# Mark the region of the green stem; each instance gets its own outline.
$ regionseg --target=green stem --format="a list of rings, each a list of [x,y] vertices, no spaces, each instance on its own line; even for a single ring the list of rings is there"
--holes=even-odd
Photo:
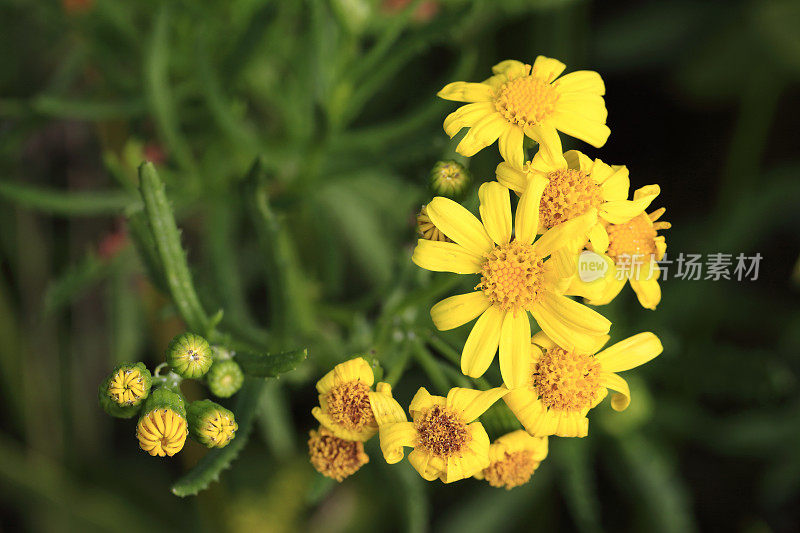
[[[119,191],[94,191],[70,192],[16,183],[4,180],[0,185],[0,197],[15,203],[23,207],[45,212],[50,214],[70,217],[85,216],[119,215],[128,207],[136,204],[136,199],[125,192]]]

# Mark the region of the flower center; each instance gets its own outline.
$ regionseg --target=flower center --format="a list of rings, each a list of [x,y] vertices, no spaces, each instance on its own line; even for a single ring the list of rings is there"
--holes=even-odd
[[[328,411],[332,419],[341,426],[350,431],[361,431],[365,426],[374,424],[374,418],[369,399],[369,387],[361,381],[355,380],[334,387],[327,395]]]
[[[131,405],[140,399],[144,394],[144,381],[138,369],[130,369],[126,370],[120,369],[114,376],[109,384],[108,391],[109,397],[119,405]]]
[[[606,229],[609,236],[609,246],[607,255],[620,265],[620,256],[626,256],[629,263],[634,260],[634,255],[639,260],[647,259],[657,252],[654,238],[658,235],[645,213],[633,218],[628,222],[623,224],[607,224]]]
[[[485,255],[486,259],[482,268],[482,279],[477,287],[483,291],[492,304],[497,305],[503,310],[516,309],[530,309],[538,296],[541,286],[544,268],[542,258],[535,254],[532,245],[512,241],[511,243],[497,246]]]
[[[495,100],[495,107],[508,121],[523,126],[536,126],[553,114],[559,95],[557,89],[542,79],[532,76],[525,76],[507,82],[500,88],[499,93]]]
[[[186,420],[179,414],[169,409],[156,409],[141,418],[137,426],[137,437],[143,450],[154,456],[172,456],[180,451],[183,447],[188,433]]]
[[[539,462],[533,459],[532,453],[528,450],[523,450],[510,453],[506,452],[503,459],[490,464],[490,466],[483,470],[483,477],[494,487],[504,487],[508,490],[515,487],[522,485],[528,482],[538,466]]]
[[[538,360],[533,377],[533,385],[546,407],[554,409],[572,411],[582,411],[591,408],[594,400],[601,388],[600,381],[600,366],[593,356],[579,354],[556,347],[550,349]]]
[[[418,436],[416,446],[432,454],[445,458],[458,453],[465,447],[469,440],[469,432],[466,425],[458,414],[439,406],[435,406],[430,409],[418,415],[414,421]]]
[[[357,471],[365,464],[369,462],[369,457],[365,454],[362,442],[345,440],[337,437],[326,428],[320,427],[319,431],[312,430],[308,441],[310,461],[317,471],[326,476],[339,481],[343,480]]]
[[[229,443],[233,438],[238,427],[237,423],[224,413],[217,411],[212,416],[207,418],[200,430],[205,437],[215,446],[219,447],[223,447]]]
[[[579,170],[571,169],[564,169],[548,173],[549,182],[544,190],[540,204],[540,227],[549,229],[559,224],[584,214],[592,207],[598,208],[603,201],[600,187],[585,173]]]

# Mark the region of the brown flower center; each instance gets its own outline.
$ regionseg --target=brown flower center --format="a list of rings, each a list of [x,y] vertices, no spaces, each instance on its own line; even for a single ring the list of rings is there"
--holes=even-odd
[[[560,410],[575,411],[582,411],[591,408],[594,400],[601,388],[600,379],[600,365],[592,355],[579,354],[556,347],[550,349],[537,361],[533,377],[533,386],[546,407]]]
[[[369,387],[363,382],[356,380],[341,384],[333,388],[327,395],[328,413],[335,423],[351,431],[360,431],[366,426],[371,425],[375,422],[369,399]]]
[[[418,436],[416,446],[434,455],[445,458],[458,453],[466,446],[469,440],[469,432],[466,425],[458,414],[439,406],[435,406],[424,412],[419,414],[414,421]]]
[[[603,201],[601,190],[591,177],[579,170],[571,169],[564,169],[548,173],[549,182],[543,192],[540,204],[540,225],[542,229],[549,229],[559,224],[584,214],[592,207],[598,208]]]
[[[528,450],[523,450],[506,454],[503,459],[491,463],[490,466],[483,470],[483,475],[492,487],[504,487],[508,490],[515,487],[522,485],[528,482],[539,464],[539,461],[534,460],[532,452]]]
[[[318,430],[312,430],[308,441],[310,462],[318,472],[340,482],[354,473],[365,464],[369,462],[369,458],[364,451],[363,443],[356,441],[350,441],[336,437],[327,429],[322,427]]]

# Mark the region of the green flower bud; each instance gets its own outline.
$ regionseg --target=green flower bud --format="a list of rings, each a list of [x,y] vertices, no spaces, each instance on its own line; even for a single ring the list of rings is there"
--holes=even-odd
[[[242,385],[244,380],[244,375],[240,366],[234,361],[230,359],[216,360],[206,375],[206,381],[210,390],[216,397],[227,398],[238,392]]]
[[[187,332],[177,336],[171,341],[167,350],[166,360],[175,373],[184,378],[193,379],[201,377],[208,371],[211,366],[213,361],[211,348],[207,340],[196,334]]]
[[[152,383],[152,378],[150,372],[142,362],[136,363],[125,363],[118,365],[106,379],[100,385],[98,395],[100,405],[109,415],[121,418],[130,418],[138,413],[142,403],[149,396]]]
[[[182,450],[188,433],[185,402],[181,394],[168,388],[161,387],[154,390],[145,403],[137,427],[136,433],[141,449],[153,456],[171,456]]]
[[[199,442],[209,448],[221,448],[226,446],[234,437],[238,427],[233,413],[211,400],[194,401],[187,407],[187,416],[190,435]]]
[[[468,170],[461,164],[455,161],[450,160],[446,161],[440,161],[435,164],[430,174],[430,183],[432,191],[436,194],[450,198],[456,198],[461,196],[467,189],[471,182],[471,176]]]

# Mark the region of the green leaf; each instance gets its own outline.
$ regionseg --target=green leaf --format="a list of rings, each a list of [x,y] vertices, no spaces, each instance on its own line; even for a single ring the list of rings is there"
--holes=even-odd
[[[264,384],[254,380],[248,380],[237,396],[237,403],[233,410],[239,428],[235,437],[226,447],[214,449],[207,453],[192,470],[187,473],[172,486],[172,493],[181,497],[195,495],[204,490],[212,483],[218,480],[221,472],[227,469],[240,453],[247,443],[253,426],[253,421],[258,401]]]
[[[295,369],[301,362],[307,358],[307,349],[300,349],[274,354],[260,354],[249,352],[238,352],[234,357],[236,361],[241,367],[246,376],[261,378],[275,377]]]
[[[4,181],[0,185],[0,198],[4,198],[23,207],[29,208],[55,215],[68,216],[96,216],[121,214],[126,207],[136,203],[136,199],[123,191],[91,192],[69,192]]]
[[[180,233],[176,225],[172,210],[167,200],[163,185],[152,163],[143,163],[139,168],[140,190],[145,206],[148,222],[154,238],[156,248],[173,301],[190,330],[213,337],[209,331],[210,321],[201,305],[192,281],[184,250],[181,246]]]

